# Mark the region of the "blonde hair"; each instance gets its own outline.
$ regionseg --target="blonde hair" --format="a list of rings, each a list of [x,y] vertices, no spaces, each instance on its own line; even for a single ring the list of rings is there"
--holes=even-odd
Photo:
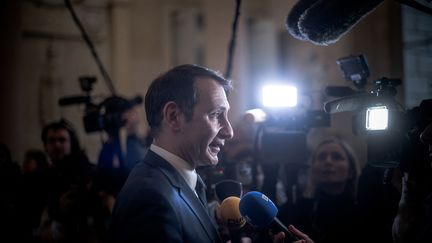
[[[307,197],[314,197],[315,193],[315,186],[311,179],[310,171],[311,169],[311,165],[315,163],[316,158],[319,148],[327,144],[331,143],[338,144],[342,148],[345,153],[347,157],[349,167],[349,171],[350,177],[349,177],[345,186],[345,191],[349,193],[350,197],[351,195],[354,200],[356,198],[357,190],[357,185],[360,172],[360,166],[357,158],[351,146],[343,140],[339,138],[328,138],[323,140],[316,146],[311,155],[309,159],[309,164],[310,166],[308,170],[308,182],[306,186],[304,195]]]

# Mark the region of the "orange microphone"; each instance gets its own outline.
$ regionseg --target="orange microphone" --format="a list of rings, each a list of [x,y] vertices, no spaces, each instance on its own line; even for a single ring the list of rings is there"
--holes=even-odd
[[[240,213],[239,205],[240,203],[240,199],[239,197],[231,196],[223,200],[220,206],[219,210],[219,214],[220,218],[225,226],[226,226],[230,229],[239,229],[244,226],[246,222],[245,220]]]

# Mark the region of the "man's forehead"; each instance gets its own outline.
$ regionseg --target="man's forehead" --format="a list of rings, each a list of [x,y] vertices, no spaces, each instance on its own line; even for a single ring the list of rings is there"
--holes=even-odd
[[[216,81],[212,79],[208,79],[210,80],[201,80],[201,82],[197,82],[197,87],[199,95],[199,100],[212,103],[215,107],[216,108],[225,109],[229,109],[230,107],[225,91],[223,86]]]

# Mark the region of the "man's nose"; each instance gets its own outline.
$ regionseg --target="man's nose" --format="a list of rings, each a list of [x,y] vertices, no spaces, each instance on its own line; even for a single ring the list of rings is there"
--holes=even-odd
[[[232,138],[234,134],[233,133],[233,129],[228,119],[226,119],[224,123],[221,131],[221,135],[223,135],[223,138],[226,139],[230,139]]]

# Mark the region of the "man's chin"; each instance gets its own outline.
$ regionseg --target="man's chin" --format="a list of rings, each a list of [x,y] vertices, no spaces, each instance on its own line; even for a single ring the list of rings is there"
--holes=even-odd
[[[201,163],[200,162],[200,166],[214,166],[218,164],[218,158],[217,156],[213,157],[215,156],[208,156],[207,158],[203,159]]]

